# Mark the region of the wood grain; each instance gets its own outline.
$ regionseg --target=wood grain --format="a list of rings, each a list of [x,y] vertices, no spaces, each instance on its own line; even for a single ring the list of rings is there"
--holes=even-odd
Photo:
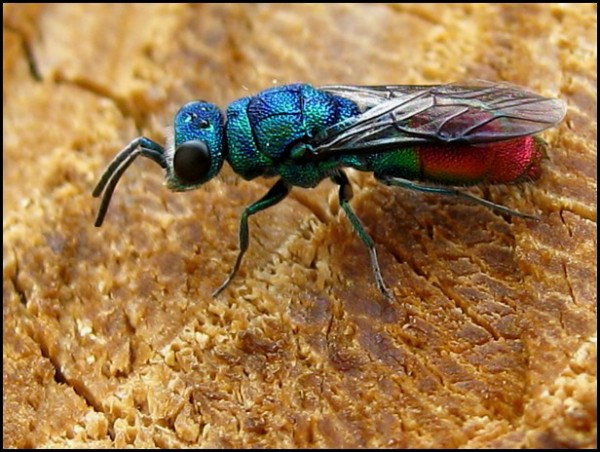
[[[68,5],[4,5],[3,164],[3,443],[4,447],[596,447],[596,5],[373,5]],[[472,192],[542,219],[538,222],[508,219],[473,204],[380,186],[367,174],[351,173],[355,194],[353,205],[377,243],[384,277],[396,295],[393,303],[383,299],[374,286],[368,254],[338,208],[336,191],[326,181],[314,190],[295,189],[288,200],[251,220],[251,246],[237,279],[218,299],[209,296],[229,272],[236,255],[239,214],[270,187],[272,180],[239,181],[230,169],[198,191],[175,195],[162,186],[162,172],[151,162],[136,162],[122,178],[102,229],[92,227],[98,203],[90,193],[105,165],[130,140],[141,133],[162,143],[165,128],[181,104],[199,97],[222,105],[270,86],[290,82],[368,84],[443,83],[474,78],[509,81],[568,102],[564,123],[542,135],[550,144],[542,178],[536,184],[476,189]]]

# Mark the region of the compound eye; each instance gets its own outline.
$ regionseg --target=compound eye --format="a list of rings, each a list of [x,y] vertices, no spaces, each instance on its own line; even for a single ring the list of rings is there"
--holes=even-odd
[[[173,163],[173,169],[175,174],[180,181],[188,184],[200,182],[206,177],[210,169],[211,157],[208,147],[204,141],[198,140],[193,140],[182,143],[175,151]]]

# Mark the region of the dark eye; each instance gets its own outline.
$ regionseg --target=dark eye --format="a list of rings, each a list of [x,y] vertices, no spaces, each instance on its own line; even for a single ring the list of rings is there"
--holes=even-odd
[[[208,128],[210,125],[209,121],[207,120],[201,120],[199,123],[199,128],[204,129]]]
[[[173,165],[174,173],[181,182],[186,183],[193,183],[198,182],[205,178],[210,169],[210,162],[211,158],[209,150],[205,142],[200,140],[186,141],[176,149],[174,156]]]

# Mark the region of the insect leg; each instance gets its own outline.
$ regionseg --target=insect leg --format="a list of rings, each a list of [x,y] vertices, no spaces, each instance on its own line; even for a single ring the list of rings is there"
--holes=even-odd
[[[504,206],[475,196],[455,188],[426,185],[410,181],[399,177],[380,175],[376,175],[376,178],[385,185],[394,186],[398,186],[421,192],[457,196],[461,198],[466,199],[489,208],[500,213],[523,218],[528,219],[538,220],[539,218],[535,216],[522,213],[508,208]]]
[[[371,263],[377,286],[384,295],[389,298],[393,298],[391,293],[384,283],[378,260],[374,241],[366,231],[362,223],[350,206],[349,202],[353,196],[352,188],[348,179],[345,173],[341,171],[337,171],[330,177],[334,182],[339,185],[339,202],[346,214],[354,229],[368,249],[370,254]]]
[[[245,209],[241,217],[239,233],[240,249],[236,261],[232,270],[222,285],[213,292],[213,297],[218,296],[229,284],[237,273],[243,257],[249,245],[249,240],[248,217],[252,215],[276,204],[285,198],[289,193],[291,186],[283,180],[281,178],[267,193],[265,196]]]

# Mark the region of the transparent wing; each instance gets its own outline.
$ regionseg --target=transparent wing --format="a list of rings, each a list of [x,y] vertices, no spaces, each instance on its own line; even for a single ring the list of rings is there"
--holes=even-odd
[[[543,97],[510,84],[477,81],[458,84],[424,86],[406,85],[384,86],[327,86],[319,88],[329,93],[349,99],[357,104],[362,113],[325,129],[318,133],[311,142],[315,156],[326,156],[332,153],[389,150],[412,144],[461,142],[471,144],[498,141],[535,134],[560,122],[565,113],[565,105],[561,100]]]

